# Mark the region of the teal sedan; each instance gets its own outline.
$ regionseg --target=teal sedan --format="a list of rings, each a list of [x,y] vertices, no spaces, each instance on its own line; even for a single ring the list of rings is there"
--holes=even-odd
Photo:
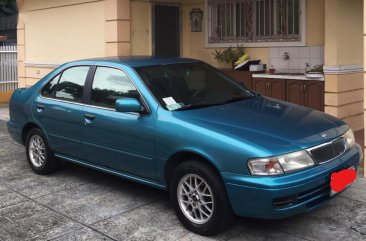
[[[355,179],[358,166],[363,157],[360,146],[355,143],[353,132],[347,124],[336,118],[315,110],[262,96],[248,89],[207,64],[198,60],[181,58],[135,57],[123,57],[84,60],[67,63],[57,68],[31,87],[15,90],[10,101],[10,119],[8,123],[8,130],[13,139],[25,146],[27,159],[34,172],[43,175],[56,171],[61,161],[67,161],[82,165],[158,188],[169,191],[173,207],[180,221],[190,230],[202,235],[213,235],[227,227],[235,215],[267,219],[283,218],[312,210],[350,185]]]

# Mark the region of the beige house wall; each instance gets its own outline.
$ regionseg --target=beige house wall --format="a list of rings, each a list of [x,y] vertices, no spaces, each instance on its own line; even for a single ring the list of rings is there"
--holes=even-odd
[[[364,88],[363,77],[363,0],[352,0],[348,1],[338,0],[326,0],[325,3],[325,89],[325,112],[342,119],[350,125],[355,131],[364,128],[363,109],[363,105],[364,97],[362,93]]]
[[[100,57],[105,55],[105,48],[104,1],[82,0],[65,0],[61,1],[37,0],[23,0],[18,2],[20,9],[18,29],[18,60],[20,87],[32,85],[59,64],[64,62],[83,58]]]
[[[33,84],[60,64],[64,62],[81,59],[107,56],[130,55],[130,9],[129,0],[55,0],[51,1],[47,0],[18,0],[19,9],[18,40],[18,57],[19,87],[33,85]]]
[[[142,1],[131,1],[131,55],[152,55],[152,6],[151,2]]]

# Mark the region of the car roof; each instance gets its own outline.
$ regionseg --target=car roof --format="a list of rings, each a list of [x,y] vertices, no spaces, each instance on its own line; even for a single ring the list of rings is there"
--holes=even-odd
[[[123,64],[134,68],[137,67],[141,67],[157,65],[163,65],[181,63],[197,62],[201,62],[201,61],[193,59],[188,58],[172,57],[166,57],[146,56],[121,56],[117,57],[109,57],[97,58],[74,61],[79,63],[85,61],[92,61],[102,63],[112,63]]]

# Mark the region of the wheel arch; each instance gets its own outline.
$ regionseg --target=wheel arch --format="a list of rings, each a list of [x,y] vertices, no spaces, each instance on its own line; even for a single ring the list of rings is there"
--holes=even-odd
[[[27,125],[26,123],[22,129],[21,136],[22,141],[25,146],[26,142],[27,136],[29,132],[29,131],[35,128],[37,128],[43,131],[41,127],[33,122],[28,122]]]
[[[184,150],[185,151],[181,151],[177,152],[170,156],[166,162],[164,170],[164,179],[168,187],[169,187],[169,180],[175,169],[177,167],[182,163],[189,160],[195,160],[202,163],[206,164],[212,167],[217,173],[220,177],[222,181],[224,181],[223,180],[218,168],[211,159],[199,153],[197,153],[192,151]]]

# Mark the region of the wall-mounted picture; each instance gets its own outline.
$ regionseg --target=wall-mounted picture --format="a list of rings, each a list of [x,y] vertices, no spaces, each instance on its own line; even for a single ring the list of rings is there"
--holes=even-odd
[[[191,32],[202,32],[202,25],[203,11],[199,8],[193,8],[191,12],[190,11],[191,27]]]

